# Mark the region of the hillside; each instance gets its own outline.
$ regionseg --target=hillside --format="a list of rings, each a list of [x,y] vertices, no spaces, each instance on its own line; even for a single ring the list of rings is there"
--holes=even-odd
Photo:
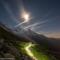
[[[57,51],[54,51],[55,49],[57,49],[55,46],[56,46],[56,43],[59,46],[57,43],[58,43],[57,40],[51,38],[48,38],[42,35],[40,35],[30,30],[26,31],[23,30],[23,33],[22,33],[19,35],[18,33],[17,34],[10,30],[10,29],[9,29],[2,24],[0,24],[0,56],[1,58],[15,58],[19,60],[22,60],[25,59],[26,60],[27,59],[27,60],[33,60],[33,59],[31,59],[31,57],[28,56],[27,54],[22,52],[22,50],[21,49],[24,44],[21,43],[24,43],[25,42],[25,45],[26,43],[30,42],[34,44],[37,44],[37,47],[32,48],[33,49],[32,52],[34,52],[34,54],[37,53],[40,56],[39,53],[43,53],[44,55],[41,55],[43,57],[46,54],[46,57],[48,55],[49,56],[49,53],[51,57],[52,55],[56,56],[57,60],[59,57],[58,55],[59,55],[59,53],[57,53]],[[51,58],[49,57],[48,60],[52,59],[51,60],[55,60],[55,58],[52,58],[52,57]],[[37,52],[38,49],[39,53]],[[54,40],[55,40],[55,43],[54,43]],[[20,44],[22,44],[22,46]],[[55,48],[53,48],[54,46]],[[23,35],[23,34],[25,34]],[[39,47],[37,48],[37,47]],[[22,35],[21,34],[22,34]],[[54,43],[54,44],[53,44]],[[53,48],[53,49],[52,48]],[[59,49],[58,49],[59,50]],[[25,51],[25,50],[24,50]],[[35,52],[34,52],[35,51]],[[50,58],[50,59],[49,58]]]

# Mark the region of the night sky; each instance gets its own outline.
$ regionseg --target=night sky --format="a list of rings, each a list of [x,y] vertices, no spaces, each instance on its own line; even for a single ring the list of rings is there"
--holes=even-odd
[[[20,13],[22,12],[20,12],[22,4],[24,7],[24,9],[30,13],[32,18],[30,21],[24,24],[22,24],[22,27],[25,28],[29,26],[31,26],[31,27],[28,28],[30,28],[34,31],[41,34],[45,35],[49,37],[53,37],[58,38],[60,37],[60,0],[0,0],[0,22],[2,22],[7,25],[8,25],[13,28],[13,27],[19,23],[23,23],[22,22],[20,18]],[[30,25],[34,25],[36,26],[32,26]],[[42,22],[44,23],[41,23]]]

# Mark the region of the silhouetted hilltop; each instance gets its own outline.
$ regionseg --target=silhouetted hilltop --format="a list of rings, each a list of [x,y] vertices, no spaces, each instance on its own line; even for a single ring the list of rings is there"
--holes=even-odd
[[[0,44],[1,42],[0,49],[0,54],[3,58],[3,55],[5,57],[4,53],[5,55],[6,51],[7,53],[11,53],[10,56],[12,53],[13,57],[14,57],[18,56],[19,60],[21,58],[22,54],[16,47],[16,43],[17,44],[21,42],[32,42],[38,44],[44,48],[46,48],[48,53],[49,53],[55,56],[60,59],[60,39],[51,38],[45,37],[45,36],[41,34],[37,34],[37,33],[29,29],[27,30],[22,29],[24,30],[18,30],[20,31],[15,30],[14,32],[10,29],[5,26],[6,25],[0,24]]]
[[[17,35],[12,31],[5,26],[6,25],[0,24],[0,58],[17,58],[18,60],[22,60],[23,58],[27,59],[29,59],[28,55],[27,58],[25,57],[27,56],[24,56],[18,48],[18,44],[20,44],[22,42],[29,42],[29,39],[24,38],[26,37],[21,37]],[[30,60],[31,60],[31,59],[30,58]]]

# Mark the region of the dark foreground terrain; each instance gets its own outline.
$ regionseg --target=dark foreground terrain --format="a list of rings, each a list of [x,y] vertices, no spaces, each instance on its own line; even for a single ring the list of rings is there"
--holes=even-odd
[[[0,24],[0,60],[8,58],[6,59],[11,60],[34,60],[29,56],[28,55],[28,54],[23,53],[21,50],[21,46],[18,45],[22,43],[22,42],[26,42],[26,43],[30,42],[40,45],[36,48],[40,48],[38,49],[34,48],[34,49],[39,50],[43,52],[45,52],[46,55],[50,56],[48,60],[60,60],[60,39],[48,38],[42,35],[40,35],[34,32],[29,30],[29,31],[24,32],[24,36],[19,36],[15,33],[13,32],[2,24]],[[29,37],[27,38],[23,37],[26,35],[26,37]],[[33,49],[32,51],[34,52]],[[53,57],[54,57],[54,58],[53,59]]]

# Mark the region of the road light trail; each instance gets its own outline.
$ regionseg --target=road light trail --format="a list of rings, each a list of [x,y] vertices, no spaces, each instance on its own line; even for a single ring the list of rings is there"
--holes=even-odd
[[[37,60],[37,59],[31,51],[30,48],[34,45],[31,43],[29,43],[29,45],[25,47],[25,50],[30,57],[34,59],[32,60]]]

